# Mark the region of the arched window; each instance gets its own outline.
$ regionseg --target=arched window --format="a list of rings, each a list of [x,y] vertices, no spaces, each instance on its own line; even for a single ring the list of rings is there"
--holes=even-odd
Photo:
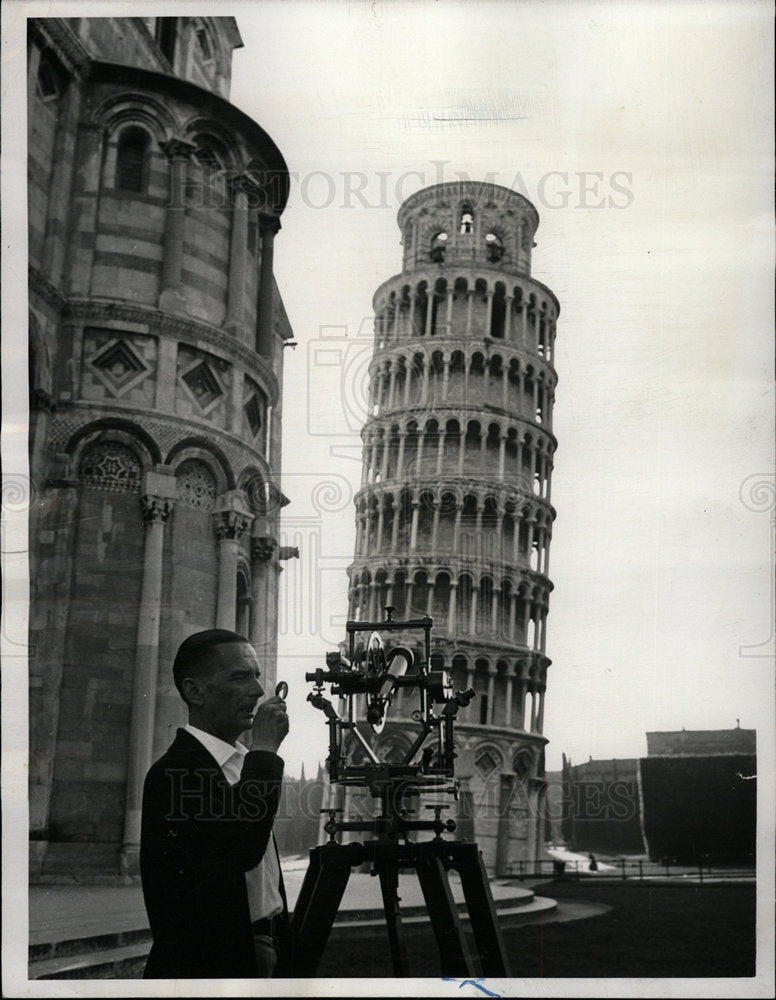
[[[215,479],[205,464],[195,459],[190,459],[182,463],[176,474],[179,501],[182,505],[207,512],[213,511],[215,505],[216,487]]]
[[[474,216],[471,204],[467,202],[462,205],[460,211],[459,232],[462,234],[472,234],[474,231]]]
[[[116,178],[116,187],[120,190],[136,192],[142,192],[146,189],[147,181],[147,165],[149,145],[149,135],[142,128],[131,126],[123,130],[119,138],[117,153]]]
[[[213,48],[207,30],[203,27],[196,29],[196,36],[198,45],[203,61],[208,62],[213,61]]]
[[[431,260],[436,263],[442,263],[445,258],[446,245],[449,235],[445,232],[439,232],[432,238],[430,253]]]
[[[155,39],[161,51],[171,65],[172,65],[175,53],[177,29],[177,17],[160,17],[156,18],[155,29]]]
[[[487,258],[489,262],[497,263],[503,258],[504,250],[503,241],[495,233],[488,233],[485,238]]]

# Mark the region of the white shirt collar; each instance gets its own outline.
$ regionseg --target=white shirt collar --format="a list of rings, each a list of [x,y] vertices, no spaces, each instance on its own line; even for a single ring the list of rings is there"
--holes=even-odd
[[[248,752],[247,748],[238,740],[235,745],[230,744],[213,735],[187,723],[183,728],[198,740],[215,759],[220,768],[236,753],[244,757]]]

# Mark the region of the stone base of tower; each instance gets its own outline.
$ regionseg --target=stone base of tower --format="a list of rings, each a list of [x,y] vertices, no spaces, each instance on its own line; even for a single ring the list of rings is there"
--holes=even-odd
[[[442,819],[455,819],[456,827],[451,839],[474,842],[479,845],[488,873],[493,876],[506,876],[518,873],[526,864],[530,865],[543,858],[544,801],[543,750],[546,740],[541,735],[460,724],[456,731],[455,778],[448,783],[458,787],[457,798],[443,790],[430,790],[407,804],[417,819],[431,819],[430,805],[444,805]],[[326,807],[343,809],[340,819],[368,821],[376,815],[376,803],[366,788],[331,786]],[[416,733],[410,720],[395,718],[388,721],[380,737],[370,741],[380,759],[398,762]],[[347,831],[337,838],[344,843],[370,839],[370,832]],[[323,830],[325,815],[321,823],[321,843],[328,839]],[[420,832],[412,839],[422,839],[432,835]]]

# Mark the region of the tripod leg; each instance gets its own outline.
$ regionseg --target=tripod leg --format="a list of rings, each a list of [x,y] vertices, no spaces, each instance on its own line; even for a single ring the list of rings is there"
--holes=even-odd
[[[490,976],[511,976],[503,939],[482,856],[476,844],[462,844],[455,844],[455,853],[460,857],[460,862],[455,864],[461,878],[464,895],[477,948],[483,968],[483,974]]]
[[[401,938],[401,917],[399,908],[398,883],[398,870],[395,866],[379,865],[378,870],[382,893],[388,935],[393,964],[394,973],[397,978],[403,978],[409,976],[406,949]]]
[[[419,878],[440,955],[441,974],[454,977],[478,975],[479,971],[468,947],[465,936],[454,902],[444,867],[440,859],[430,851],[420,851],[417,862]]]
[[[300,926],[306,918],[309,909],[309,903],[316,881],[321,869],[319,849],[312,849],[309,853],[309,864],[299,893],[295,904],[292,922],[292,927]]]
[[[307,977],[314,976],[347,885],[351,870],[351,856],[341,849],[342,845],[327,845],[313,849],[310,853],[310,862],[294,912],[292,926],[293,958],[291,962],[296,977]]]

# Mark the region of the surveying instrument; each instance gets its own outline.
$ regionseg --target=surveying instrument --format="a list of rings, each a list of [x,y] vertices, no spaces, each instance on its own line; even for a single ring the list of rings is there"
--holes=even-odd
[[[454,977],[483,975],[510,976],[502,936],[482,857],[476,843],[442,839],[442,834],[455,831],[455,821],[440,818],[445,805],[432,805],[433,819],[415,819],[410,807],[421,793],[430,791],[456,794],[454,725],[458,710],[475,697],[473,689],[455,692],[447,669],[432,669],[430,651],[432,618],[393,621],[393,607],[387,607],[384,622],[346,622],[350,655],[330,651],[326,656],[326,666],[304,675],[314,686],[307,700],[325,714],[329,732],[327,770],[333,785],[367,787],[380,810],[371,820],[353,821],[337,818],[342,809],[323,809],[329,842],[310,850],[310,861],[295,908],[292,923],[295,975],[314,977],[353,868],[369,862],[372,875],[379,876],[394,976],[409,976],[407,951],[403,940],[398,890],[400,869],[415,869],[439,950],[441,975]],[[376,735],[382,731],[388,710],[398,691],[415,689],[420,705],[411,717],[418,725],[418,735],[399,764],[380,760],[358,727],[358,706],[365,707],[364,722]],[[459,875],[476,948],[469,946],[446,875],[451,868]],[[382,634],[423,632],[421,654],[401,644],[386,649]],[[336,836],[343,831],[362,831],[373,835],[362,843],[337,843]],[[344,719],[323,692],[326,684],[346,707]],[[355,745],[364,753],[363,761],[356,763],[349,755]],[[415,832],[433,832],[432,840],[414,840]],[[368,632],[367,643],[356,640]]]

